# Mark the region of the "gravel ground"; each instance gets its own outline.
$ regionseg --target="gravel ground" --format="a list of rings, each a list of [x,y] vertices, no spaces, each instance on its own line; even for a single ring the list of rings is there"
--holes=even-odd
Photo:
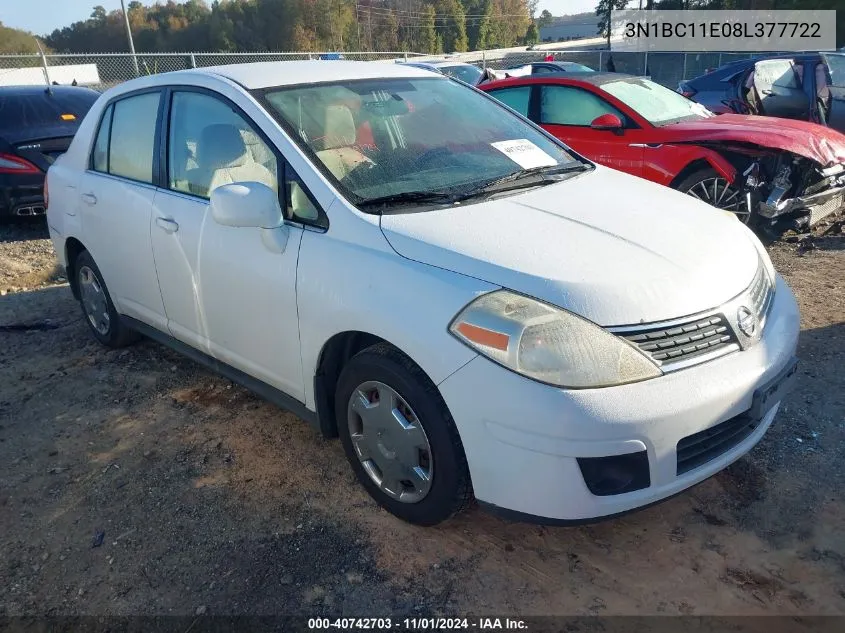
[[[845,614],[845,506],[842,499],[845,428],[845,292],[845,241],[839,220],[824,235],[784,238],[769,248],[776,266],[794,289],[802,309],[799,382],[761,444],[727,470],[667,502],[617,520],[576,528],[552,528],[500,521],[475,508],[441,526],[427,529],[406,525],[380,510],[356,484],[338,442],[321,440],[305,423],[150,341],[116,352],[94,343],[68,288],[57,275],[49,241],[39,227],[0,227],[0,443],[0,616],[47,614],[248,614],[444,615],[615,614]]]

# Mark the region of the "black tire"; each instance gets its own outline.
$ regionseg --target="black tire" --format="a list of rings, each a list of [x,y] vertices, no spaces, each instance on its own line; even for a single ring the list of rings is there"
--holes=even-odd
[[[718,179],[725,185],[729,184],[718,174],[711,168],[703,168],[694,171],[672,186],[677,190],[702,200],[703,193],[700,188],[703,184],[707,183],[709,188],[709,180]],[[742,195],[735,187],[731,186],[732,191],[736,192],[736,198],[738,205],[736,209],[724,209],[730,210],[735,213],[740,221],[749,226],[755,226],[757,217],[756,209],[753,209],[748,212],[746,200],[742,199]],[[712,205],[718,208],[724,208],[717,205]],[[703,201],[710,203],[707,199]],[[692,193],[697,190],[697,194]]]
[[[378,504],[396,516],[413,524],[431,526],[446,520],[466,507],[472,500],[472,488],[464,450],[455,424],[438,390],[425,373],[409,358],[389,344],[379,343],[358,353],[344,366],[337,384],[335,400],[335,411],[339,435],[348,459],[359,481]],[[414,503],[405,503],[391,497],[381,490],[366,472],[354,449],[347,420],[347,408],[354,390],[366,381],[379,381],[389,386],[401,396],[414,411],[428,439],[434,465],[431,486],[425,497]]]
[[[101,343],[112,348],[119,348],[127,346],[137,341],[141,337],[138,333],[127,327],[116,311],[105,283],[99,269],[88,251],[82,251],[77,257],[73,266],[73,272],[80,299],[80,304],[84,318],[95,338]],[[82,274],[89,270],[92,272],[97,283],[103,292],[106,303],[109,318],[108,329],[102,332],[96,328],[85,308],[82,290]]]

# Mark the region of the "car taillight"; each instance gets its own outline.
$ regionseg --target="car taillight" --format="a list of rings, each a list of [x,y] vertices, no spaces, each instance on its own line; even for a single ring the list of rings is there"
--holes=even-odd
[[[20,157],[8,154],[0,154],[0,173],[25,174],[39,173],[40,171],[35,165]]]
[[[49,204],[49,195],[48,184],[48,180],[45,176],[43,190],[44,207],[46,211]]]
[[[683,91],[682,90],[681,95],[689,99],[690,98],[696,94],[696,91],[691,89],[687,89]]]

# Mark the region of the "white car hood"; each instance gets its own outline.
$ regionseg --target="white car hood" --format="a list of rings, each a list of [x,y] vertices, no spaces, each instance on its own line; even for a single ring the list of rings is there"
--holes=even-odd
[[[382,232],[396,252],[407,258],[493,283],[568,309],[603,326],[638,324],[677,318],[713,308],[741,293],[751,282],[760,260],[751,235],[735,218],[674,190],[608,168],[598,167],[594,172],[581,174],[566,181],[495,200],[431,211],[383,215],[381,222]]]

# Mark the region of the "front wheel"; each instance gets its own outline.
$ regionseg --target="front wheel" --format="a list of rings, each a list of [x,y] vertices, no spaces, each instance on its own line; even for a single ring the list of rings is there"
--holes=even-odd
[[[338,432],[348,459],[358,479],[374,500],[391,513],[411,523],[428,526],[442,522],[462,509],[471,500],[471,485],[464,451],[454,422],[436,387],[419,367],[395,348],[386,344],[377,344],[355,355],[343,369],[338,382],[335,401]]]
[[[737,188],[711,169],[704,169],[692,173],[675,186],[677,190],[692,196],[717,208],[734,213],[740,221],[747,225],[751,225],[754,213],[748,207],[747,201]]]

